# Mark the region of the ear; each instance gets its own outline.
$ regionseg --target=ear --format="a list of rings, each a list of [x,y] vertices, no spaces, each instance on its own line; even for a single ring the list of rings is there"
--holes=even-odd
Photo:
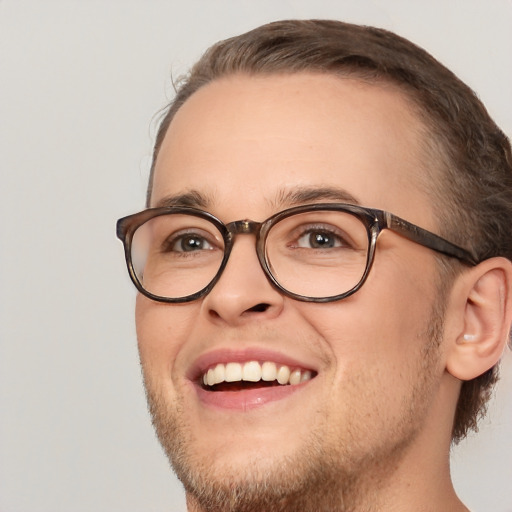
[[[447,341],[446,368],[449,373],[460,380],[471,380],[482,374],[497,363],[502,355],[508,340],[512,318],[512,262],[505,258],[497,257],[486,260],[457,277],[453,286],[447,311],[447,321],[451,327],[444,332],[448,337]]]

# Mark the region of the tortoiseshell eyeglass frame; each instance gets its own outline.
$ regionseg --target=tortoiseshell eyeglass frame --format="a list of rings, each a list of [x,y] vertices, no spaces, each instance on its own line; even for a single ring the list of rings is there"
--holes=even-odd
[[[132,281],[140,293],[153,300],[166,303],[180,303],[193,301],[203,297],[209,293],[219,279],[228,261],[236,236],[240,234],[254,235],[256,239],[256,250],[261,267],[271,283],[285,295],[300,301],[322,303],[338,301],[351,295],[361,288],[368,276],[374,261],[378,236],[385,229],[392,231],[411,241],[442,254],[457,259],[467,265],[474,266],[480,261],[470,252],[425,229],[411,223],[391,213],[377,209],[342,203],[322,203],[293,207],[279,212],[262,222],[256,222],[249,220],[240,220],[225,224],[213,215],[205,211],[189,207],[167,207],[151,208],[117,220],[117,236],[123,243],[127,268]],[[296,294],[285,289],[274,277],[266,256],[265,245],[268,232],[278,222],[293,215],[316,211],[337,211],[350,214],[359,219],[366,227],[369,243],[365,270],[359,282],[349,290],[334,296],[324,297],[312,297]],[[134,269],[131,254],[132,242],[135,231],[146,222],[157,216],[184,214],[204,219],[212,223],[222,235],[224,242],[224,255],[217,274],[204,288],[192,294],[182,297],[167,297],[155,295],[145,289],[138,278]]]

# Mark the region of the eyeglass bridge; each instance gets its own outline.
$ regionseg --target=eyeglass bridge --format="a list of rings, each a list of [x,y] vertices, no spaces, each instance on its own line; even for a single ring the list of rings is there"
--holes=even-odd
[[[247,219],[236,221],[230,223],[225,226],[232,235],[239,234],[254,234],[258,232],[262,223],[253,221]]]

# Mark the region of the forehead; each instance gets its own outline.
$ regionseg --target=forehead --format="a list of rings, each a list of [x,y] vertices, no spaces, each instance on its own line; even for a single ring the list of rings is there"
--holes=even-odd
[[[424,169],[420,141],[423,128],[406,99],[394,86],[366,84],[358,80],[323,74],[298,73],[286,75],[255,76],[235,75],[212,82],[193,94],[178,111],[166,134],[156,162],[152,198],[152,206],[166,198],[197,190],[207,201],[207,206],[220,216],[230,206],[244,205],[247,211],[240,214],[243,219],[254,214],[263,215],[263,201],[269,209],[278,207],[279,197],[289,196],[293,189],[335,188],[343,191],[356,202],[369,206],[385,209],[427,226],[432,221],[427,195],[419,186]]]

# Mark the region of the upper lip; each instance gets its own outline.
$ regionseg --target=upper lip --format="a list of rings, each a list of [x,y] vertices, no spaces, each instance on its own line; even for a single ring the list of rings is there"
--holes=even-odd
[[[290,356],[276,351],[255,347],[243,349],[218,349],[202,354],[193,362],[186,375],[189,380],[195,381],[199,380],[206,371],[219,363],[225,363],[234,362],[243,363],[253,361],[257,361],[261,363],[268,361],[278,364],[288,366],[293,369],[309,370],[317,374],[319,370],[310,364]]]

